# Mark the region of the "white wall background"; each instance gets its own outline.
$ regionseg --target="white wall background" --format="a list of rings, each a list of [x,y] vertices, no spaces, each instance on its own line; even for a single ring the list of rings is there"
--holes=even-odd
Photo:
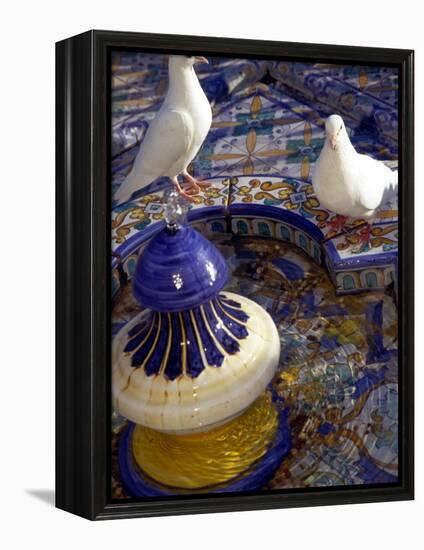
[[[1,338],[0,525],[0,545],[6,549],[22,548],[69,549],[76,547],[106,549],[146,548],[247,549],[255,548],[374,549],[418,548],[422,539],[423,505],[423,353],[417,349],[416,371],[417,497],[415,502],[392,503],[145,519],[91,523],[55,509],[48,503],[54,484],[54,42],[92,28],[103,29],[188,34],[416,49],[416,120],[421,122],[416,131],[416,182],[417,218],[423,218],[419,207],[424,204],[422,154],[423,148],[424,84],[423,80],[424,28],[418,2],[412,0],[376,2],[369,0],[316,0],[285,2],[235,0],[113,1],[109,0],[25,1],[2,2],[0,17],[0,82],[1,234],[0,306]],[[424,325],[419,316],[423,306],[423,257],[422,252],[423,224],[417,226],[417,341]]]

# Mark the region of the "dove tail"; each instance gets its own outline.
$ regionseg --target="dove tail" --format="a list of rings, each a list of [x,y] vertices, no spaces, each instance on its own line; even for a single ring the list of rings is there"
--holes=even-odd
[[[115,193],[114,197],[118,204],[121,204],[127,202],[135,192],[144,187],[148,185],[153,179],[145,178],[139,174],[135,175],[132,170],[127,176],[118,189]]]
[[[383,199],[382,203],[392,202],[396,202],[398,195],[398,170],[392,172],[390,178],[386,185],[384,192]]]
[[[397,170],[392,172],[392,177],[389,186],[390,186],[390,190],[392,197],[393,198],[397,198],[398,192],[398,172]]]

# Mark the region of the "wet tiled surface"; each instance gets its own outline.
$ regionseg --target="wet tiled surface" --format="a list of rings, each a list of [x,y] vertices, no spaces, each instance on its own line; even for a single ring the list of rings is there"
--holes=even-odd
[[[264,307],[272,316],[279,330],[282,349],[279,368],[272,386],[290,408],[289,421],[292,432],[293,447],[267,488],[276,489],[372,483],[396,482],[398,463],[397,309],[391,292],[375,291],[349,296],[337,296],[326,271],[297,247],[272,239],[223,236],[214,241],[226,258],[233,274],[227,289],[251,298]],[[130,284],[118,294],[113,317],[115,332],[140,310],[132,297]],[[123,494],[119,481],[119,471],[115,463],[113,485],[116,498]],[[116,420],[116,431],[122,425]]]

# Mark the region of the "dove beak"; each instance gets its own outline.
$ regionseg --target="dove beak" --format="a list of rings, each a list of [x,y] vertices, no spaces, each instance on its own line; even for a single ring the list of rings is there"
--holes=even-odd
[[[337,135],[331,135],[330,138],[330,144],[332,149],[334,150],[336,149],[337,141]]]
[[[208,64],[209,62],[207,58],[203,56],[195,56],[195,63],[201,63]]]

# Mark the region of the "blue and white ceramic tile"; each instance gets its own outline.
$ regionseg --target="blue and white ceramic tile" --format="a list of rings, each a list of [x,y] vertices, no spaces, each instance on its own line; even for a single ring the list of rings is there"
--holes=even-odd
[[[199,194],[190,214],[199,230],[218,244],[233,275],[228,290],[250,298],[266,309],[277,323],[283,349],[275,388],[291,406],[289,420],[294,439],[293,448],[270,483],[270,488],[282,488],[391,482],[397,480],[397,318],[395,289],[398,239],[397,204],[386,205],[373,227],[369,247],[358,246],[360,226],[338,237],[335,216],[321,207],[313,193],[311,175],[324,138],[324,120],[332,112],[343,115],[353,144],[359,152],[369,154],[396,169],[398,158],[398,77],[397,68],[279,62],[210,57],[210,65],[199,68],[199,79],[213,107],[213,124],[202,148],[189,168],[195,176],[210,181],[211,187]],[[118,52],[112,58],[112,190],[116,190],[131,167],[148,125],[160,106],[167,87],[166,56]],[[171,185],[166,181],[154,182],[140,193],[140,197],[112,210],[112,248],[121,258],[126,276],[131,279],[138,253],[163,220],[162,193]],[[113,323],[115,332],[139,312],[128,285],[120,289],[118,263],[114,257],[113,283],[115,300]],[[282,222],[289,216],[293,223]]]

